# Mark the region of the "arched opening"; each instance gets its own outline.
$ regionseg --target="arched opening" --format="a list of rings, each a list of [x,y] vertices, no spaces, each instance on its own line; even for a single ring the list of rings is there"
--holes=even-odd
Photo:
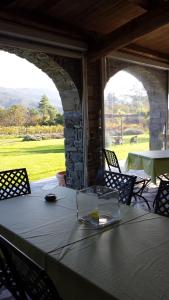
[[[33,64],[47,74],[52,80],[59,92],[61,99],[63,108],[64,118],[65,157],[65,161],[67,178],[67,182],[68,186],[75,188],[80,188],[83,184],[83,157],[82,118],[81,103],[78,90],[74,82],[66,70],[62,66],[63,57],[58,59],[56,57],[47,55],[46,53],[34,51],[28,49],[24,49],[8,47],[3,47],[3,50],[8,52],[13,53],[20,57],[25,59]],[[78,155],[75,155],[75,149],[78,153]]]
[[[106,85],[104,93],[105,133],[105,147],[113,150],[118,152],[118,156],[120,160],[126,159],[128,152],[132,151],[136,151],[149,150],[149,131],[150,109],[148,95],[141,81],[140,82],[137,78],[125,71],[120,71],[110,78]]]
[[[56,177],[56,172],[65,170],[64,135],[63,110],[59,92],[51,79],[42,71],[33,64],[18,56],[4,51],[0,51],[0,113],[1,156],[2,154],[4,159],[1,159],[1,170],[15,169],[25,167],[28,171],[30,180],[33,181],[49,177]],[[9,147],[7,151],[5,156],[5,147]]]
[[[150,131],[149,138],[149,146],[150,150],[159,150],[165,148],[165,136],[164,131],[167,127],[167,108],[168,98],[167,89],[168,81],[167,72],[163,70],[158,69],[136,64],[130,62],[111,59],[109,59],[108,69],[107,70],[108,78],[110,78],[116,74],[120,71],[126,71],[132,75],[140,81],[143,85],[147,93],[149,102],[150,110],[149,133]]]

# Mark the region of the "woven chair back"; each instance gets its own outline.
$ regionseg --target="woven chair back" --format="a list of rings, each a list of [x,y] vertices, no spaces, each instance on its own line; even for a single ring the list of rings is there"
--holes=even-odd
[[[160,184],[158,189],[157,194],[154,201],[155,211],[155,213],[168,217],[169,217],[169,180],[160,180]]]
[[[107,149],[103,149],[103,153],[107,163],[108,167],[110,171],[114,171],[110,168],[115,168],[119,170],[117,171],[121,173],[121,171],[117,157],[114,151],[108,150]]]
[[[2,171],[0,173],[0,200],[4,200],[6,199],[15,197],[27,194],[30,194],[31,192],[29,181],[27,173],[26,168],[19,168],[21,169],[17,169]]]
[[[129,205],[130,205],[132,196],[133,195],[133,191],[136,178],[136,176],[128,175],[121,173],[114,172],[108,171],[101,171],[99,170],[96,184],[101,184],[118,191],[119,193],[119,201],[124,204]]]
[[[3,272],[5,278],[6,278],[4,282],[8,288],[17,299],[30,300],[30,299],[35,300],[39,299],[40,300],[61,300],[61,299],[56,288],[44,269],[43,269],[36,263],[7,240],[4,237],[0,236],[1,264],[1,268]]]

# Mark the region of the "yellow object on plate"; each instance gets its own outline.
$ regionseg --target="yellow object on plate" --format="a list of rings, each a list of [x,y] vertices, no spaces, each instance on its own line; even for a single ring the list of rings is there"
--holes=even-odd
[[[99,211],[98,210],[94,210],[88,215],[92,218],[98,220],[99,218]]]

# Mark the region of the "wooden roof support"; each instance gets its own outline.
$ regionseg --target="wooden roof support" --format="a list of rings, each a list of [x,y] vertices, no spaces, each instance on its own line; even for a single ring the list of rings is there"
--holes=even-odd
[[[0,7],[1,9],[5,7],[6,8],[7,7],[14,2],[16,1],[14,0],[1,0],[0,3]]]
[[[42,30],[37,28],[36,29],[29,26],[24,26],[20,24],[17,24],[13,22],[0,19],[0,35],[6,37],[13,38],[29,42],[36,42],[40,44],[46,45],[50,45],[54,47],[60,47],[69,49],[77,51],[83,52],[87,50],[87,44],[82,41],[71,38],[68,38],[58,34],[51,32],[43,30],[43,34],[42,35]]]
[[[163,4],[165,0],[126,0],[129,2],[137,5],[141,7],[146,10],[150,10],[154,8],[158,5]]]
[[[99,40],[99,42],[94,45],[90,45],[88,54],[88,58],[90,61],[94,61],[106,55],[115,50],[117,50],[129,44],[133,41],[142,36],[153,31],[158,28],[169,23],[169,2],[165,2],[159,6],[157,6],[153,9],[129,22],[126,24],[107,35],[103,38]]]
[[[149,49],[135,44],[131,44],[120,50],[121,51],[125,53],[130,53],[137,54],[154,59],[161,61],[163,61],[169,63],[169,55],[167,54],[162,53],[155,50]]]

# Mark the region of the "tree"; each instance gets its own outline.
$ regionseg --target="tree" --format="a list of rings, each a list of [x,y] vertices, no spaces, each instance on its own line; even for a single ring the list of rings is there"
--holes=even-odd
[[[25,123],[27,112],[27,108],[21,105],[15,105],[11,106],[11,107],[7,109],[7,114],[8,124],[11,126],[21,126],[25,125]]]
[[[40,122],[40,120],[41,118],[38,110],[34,108],[28,108],[27,114],[26,125],[29,126],[34,126],[39,124]]]
[[[39,110],[42,116],[42,123],[43,123],[47,120],[49,116],[48,109],[50,105],[50,103],[48,97],[45,95],[43,95],[39,103]]]
[[[47,96],[45,95],[43,95],[39,103],[39,110],[41,114],[42,118],[42,124],[47,124],[51,125],[56,124],[63,124],[63,118],[58,112],[55,106],[51,105]]]
[[[55,124],[65,125],[64,124],[64,119],[63,115],[62,115],[58,113],[56,116],[55,120]]]
[[[56,117],[56,116],[58,113],[57,109],[53,106],[51,105],[49,105],[48,110],[49,119],[50,121],[54,121]]]

